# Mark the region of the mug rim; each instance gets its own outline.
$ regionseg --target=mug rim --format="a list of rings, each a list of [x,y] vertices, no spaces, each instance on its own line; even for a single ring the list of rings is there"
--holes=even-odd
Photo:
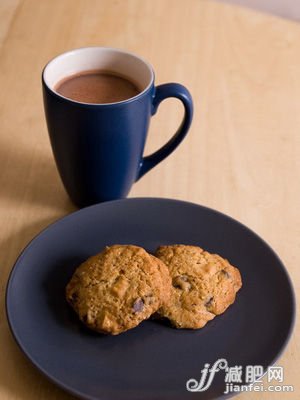
[[[42,71],[42,81],[44,86],[54,95],[60,99],[77,105],[93,107],[108,107],[122,105],[130,103],[138,99],[147,93],[152,87],[154,83],[155,75],[153,68],[150,63],[140,56],[134,53],[120,48],[116,48],[108,46],[82,46],[84,47],[75,48],[59,54],[53,57],[47,62]],[[71,99],[62,95],[56,91],[48,85],[45,78],[45,74],[47,69],[51,64],[53,62],[60,58],[73,53],[79,52],[87,49],[102,49],[111,50],[117,53],[126,54],[138,59],[144,63],[149,70],[151,77],[149,84],[140,92],[136,95],[125,100],[109,103],[94,103],[82,102]]]

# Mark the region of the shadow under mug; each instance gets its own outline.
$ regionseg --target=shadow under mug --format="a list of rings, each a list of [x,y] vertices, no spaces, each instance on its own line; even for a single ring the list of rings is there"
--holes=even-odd
[[[176,83],[169,83],[154,87],[154,73],[152,67],[141,58],[131,53],[113,48],[93,47],[86,47],[64,53],[51,60],[44,68],[42,75],[44,106],[48,129],[53,152],[60,175],[66,190],[72,200],[77,206],[82,207],[105,201],[123,198],[127,196],[133,184],[152,168],[174,151],[186,135],[192,121],[193,107],[191,95],[185,87]],[[54,88],[60,80],[79,72],[88,70],[108,70],[126,77],[137,84],[141,90],[138,95],[127,100],[108,104],[93,104],[74,101],[57,93]],[[151,115],[154,115],[160,103],[168,97],[178,98],[183,103],[185,111],[182,123],[173,137],[161,149],[144,158],[143,153]]]

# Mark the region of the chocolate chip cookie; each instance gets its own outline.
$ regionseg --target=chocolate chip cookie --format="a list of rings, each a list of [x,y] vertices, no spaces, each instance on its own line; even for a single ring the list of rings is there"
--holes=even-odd
[[[218,255],[210,253],[196,246],[180,245],[172,245],[168,246],[160,246],[155,255],[167,265],[172,281],[171,296],[169,302],[165,304],[158,310],[158,314],[162,317],[168,318],[175,327],[196,329],[201,328],[210,320],[222,313],[235,301],[236,294],[242,285],[241,275],[238,269],[232,266],[229,262]]]
[[[149,317],[169,300],[171,288],[171,280],[167,268],[162,262],[139,247],[131,245],[115,245],[107,248],[101,253],[91,257],[78,267],[66,288],[66,299],[76,312],[81,320],[90,328],[99,332],[115,335],[137,326],[141,322]]]

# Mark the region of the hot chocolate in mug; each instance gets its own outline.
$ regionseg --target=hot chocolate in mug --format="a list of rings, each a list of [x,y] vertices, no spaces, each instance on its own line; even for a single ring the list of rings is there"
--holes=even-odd
[[[66,190],[72,200],[77,206],[82,207],[97,203],[126,197],[134,183],[176,149],[187,133],[191,123],[193,112],[193,103],[189,91],[183,86],[177,83],[171,83],[155,86],[152,66],[137,55],[118,49],[99,47],[86,47],[64,53],[51,60],[45,67],[42,74],[44,105],[49,135],[57,167]],[[67,78],[87,71],[109,71],[134,83],[139,90],[133,97],[120,101],[108,103],[86,103],[66,97],[57,91],[57,84]],[[175,135],[161,148],[149,156],[143,156],[150,120],[163,100],[170,97],[178,98],[183,104],[185,110],[183,120]]]

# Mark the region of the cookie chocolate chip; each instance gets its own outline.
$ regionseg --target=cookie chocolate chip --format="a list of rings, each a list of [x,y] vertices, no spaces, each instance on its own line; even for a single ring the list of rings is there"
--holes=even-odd
[[[128,245],[115,245],[107,248],[102,252],[90,258],[78,267],[66,288],[66,299],[78,315],[82,322],[92,329],[101,332],[115,335],[137,326],[141,322],[149,317],[169,300],[171,288],[171,279],[166,266],[159,260],[138,246]]]
[[[171,296],[169,302],[165,304],[158,310],[158,314],[162,317],[168,318],[173,325],[178,328],[187,328],[196,329],[204,327],[208,321],[213,319],[217,315],[223,313],[235,300],[236,294],[242,285],[241,276],[238,269],[229,264],[229,262],[216,254],[211,254],[196,246],[180,245],[160,246],[155,254],[167,265],[172,279],[172,283]]]

